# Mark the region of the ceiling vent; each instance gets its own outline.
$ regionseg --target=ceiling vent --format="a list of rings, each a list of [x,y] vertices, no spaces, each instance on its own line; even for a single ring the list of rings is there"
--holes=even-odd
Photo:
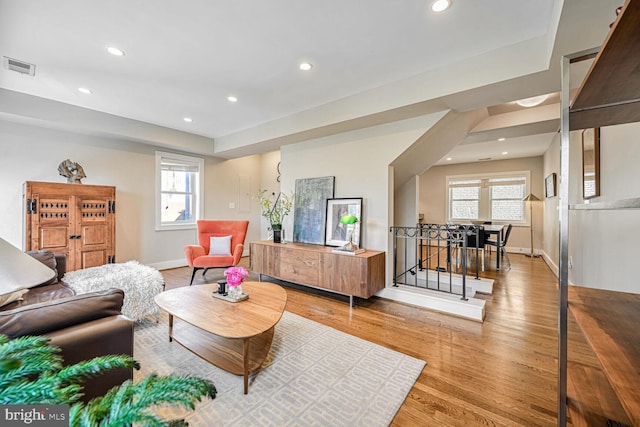
[[[35,65],[26,62],[4,56],[3,59],[3,66],[8,69],[15,71],[22,74],[26,74],[31,76],[35,76]]]

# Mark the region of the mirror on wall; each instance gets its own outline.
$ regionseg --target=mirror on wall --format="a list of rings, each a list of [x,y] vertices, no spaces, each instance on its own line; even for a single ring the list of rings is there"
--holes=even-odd
[[[600,195],[600,138],[600,128],[591,128],[583,130],[582,135],[582,152],[583,174],[583,199],[589,199]]]

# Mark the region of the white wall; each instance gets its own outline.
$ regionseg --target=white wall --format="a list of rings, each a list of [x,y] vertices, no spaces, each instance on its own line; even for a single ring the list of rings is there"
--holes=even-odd
[[[162,267],[185,264],[183,247],[196,241],[196,230],[166,231],[155,232],[154,216],[155,202],[155,147],[123,140],[84,135],[0,120],[0,196],[3,202],[0,208],[0,237],[22,249],[23,217],[22,194],[24,181],[66,182],[57,172],[58,163],[68,158],[82,165],[87,175],[83,182],[87,184],[108,185],[116,186],[117,213],[116,222],[116,259],[120,262],[132,259]],[[262,159],[259,155],[246,158],[228,161],[205,157],[205,217],[227,219],[241,218],[250,220],[250,233],[246,240],[259,239],[259,207],[253,201],[246,212],[239,212],[240,175],[248,176],[252,193],[257,192],[262,175]],[[229,209],[229,202],[235,202],[235,209]]]
[[[270,193],[278,194],[280,192],[281,170],[287,165],[280,165],[281,155],[280,151],[274,151],[260,155],[261,165],[261,173],[256,193],[260,190],[266,190]],[[261,216],[258,224],[260,229],[259,240],[265,240],[272,236],[268,230],[270,226],[269,220]],[[260,213],[260,207],[254,199],[255,208]],[[285,240],[290,239],[291,234],[285,234]]]
[[[262,162],[274,156],[270,154],[252,156],[229,160],[224,160],[208,157],[205,163],[205,206],[204,219],[227,219],[231,220],[244,219],[249,219],[249,227],[245,241],[245,256],[249,256],[249,243],[261,239],[262,229],[260,219],[260,207],[255,197],[262,182],[264,168]],[[195,241],[197,235],[194,229],[191,237]]]
[[[282,172],[282,191],[294,191],[296,179],[329,176],[335,176],[335,197],[362,197],[364,218],[362,230],[362,244],[365,248],[387,252],[387,282],[390,283],[391,266],[389,229],[393,207],[393,201],[390,197],[391,181],[393,173],[389,166],[392,161],[431,127],[442,114],[435,114],[345,133],[282,147],[282,164],[287,166]],[[288,235],[292,235],[293,223],[291,218],[284,225]]]
[[[155,199],[155,147],[119,139],[86,135],[0,120],[0,178],[3,183],[0,194],[5,202],[0,209],[0,236],[17,246],[22,248],[22,188],[25,181],[65,182],[57,173],[58,163],[67,158],[81,164],[87,174],[84,183],[117,186],[116,252],[117,261],[136,260],[162,268],[184,264],[183,246],[196,241],[196,230],[155,231],[154,217]],[[435,114],[292,145],[283,149],[280,176],[283,191],[294,191],[296,179],[320,176],[336,176],[335,197],[363,197],[365,218],[363,230],[363,244],[372,249],[388,251],[389,239],[389,209],[394,203],[389,198],[389,164],[431,127],[442,114]],[[247,252],[249,242],[267,238],[267,224],[261,219],[259,204],[252,196],[261,188],[276,192],[280,190],[277,167],[281,156],[280,151],[230,161],[205,156],[205,218],[250,219],[250,226],[246,241]],[[292,215],[285,223],[288,237],[292,235],[293,220]]]
[[[415,227],[418,222],[419,183],[419,177],[416,176],[395,190],[394,209],[394,219],[392,225],[406,227]]]
[[[196,230],[155,231],[154,217],[155,201],[155,147],[115,138],[93,136],[0,120],[0,178],[3,184],[0,191],[4,203],[0,209],[0,236],[22,248],[22,188],[25,181],[65,182],[57,173],[58,163],[68,158],[81,164],[87,174],[84,184],[114,185],[117,189],[116,254],[118,262],[134,259],[162,268],[184,264],[183,246],[196,241]],[[282,151],[232,160],[205,157],[205,218],[250,219],[250,226],[246,243],[267,237],[267,224],[262,221],[258,202],[251,197],[261,188],[278,192],[280,188],[277,166],[282,155],[280,178],[283,191],[294,191],[296,179],[320,176],[336,176],[335,197],[363,197],[365,221],[363,229],[363,244],[370,249],[389,251],[389,216],[394,203],[389,197],[390,163],[434,124],[442,114],[434,114],[286,146]],[[292,216],[284,223],[287,235],[292,236],[293,220]]]
[[[415,227],[418,222],[419,183],[419,177],[415,176],[396,189],[394,195],[394,215],[390,225],[400,227]],[[402,239],[402,242],[391,242],[398,245],[398,248],[404,248],[397,251],[395,256],[397,256],[396,263],[397,266],[405,265],[405,262],[414,261],[411,259],[406,259],[404,254],[413,254],[417,253],[418,241],[413,239]],[[394,253],[389,251],[390,256]],[[390,267],[393,268],[393,263]]]
[[[637,263],[638,241],[640,226],[640,209],[614,210],[571,210],[569,218],[569,253],[573,266],[569,271],[569,279],[572,284],[589,287],[635,293],[640,293],[640,286],[631,268]],[[594,202],[612,202],[623,199],[640,197],[640,169],[637,164],[640,157],[640,124],[635,123],[601,128],[601,180],[600,184],[601,196],[590,200]],[[571,132],[570,177],[570,204],[582,203],[581,168],[581,140],[579,132]]]
[[[556,173],[557,177],[556,186],[556,197],[544,198],[543,229],[542,255],[547,263],[557,276],[558,275],[559,263],[559,196],[558,196],[560,181],[560,159],[559,155],[560,145],[560,134],[556,134],[550,146],[543,156],[543,175],[546,179],[551,173]]]

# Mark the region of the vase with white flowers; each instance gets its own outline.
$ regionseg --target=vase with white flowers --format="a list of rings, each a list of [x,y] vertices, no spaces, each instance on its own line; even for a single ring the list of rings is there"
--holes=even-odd
[[[262,216],[266,218],[269,222],[273,233],[273,238],[275,243],[282,243],[282,226],[284,219],[290,212],[293,206],[294,200],[294,193],[280,193],[270,192],[267,190],[259,190],[257,197],[260,203]]]

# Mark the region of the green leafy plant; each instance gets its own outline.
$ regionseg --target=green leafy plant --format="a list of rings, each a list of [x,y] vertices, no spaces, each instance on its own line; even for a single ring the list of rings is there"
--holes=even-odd
[[[258,194],[256,197],[259,201],[261,208],[261,214],[269,221],[272,226],[281,226],[285,217],[289,214],[293,206],[294,200],[294,193],[280,193],[277,197],[275,193],[269,193],[268,190],[259,190]]]
[[[12,339],[0,334],[0,405],[13,404],[69,404],[69,425],[82,427],[99,426],[119,427],[133,424],[151,426],[188,426],[184,419],[165,421],[151,412],[153,407],[169,404],[195,409],[195,402],[204,397],[215,398],[217,390],[210,381],[191,376],[170,375],[166,376],[150,375],[135,384],[129,380],[107,392],[104,396],[93,399],[86,404],[80,401],[83,389],[77,382],[115,368],[139,368],[139,364],[128,355],[112,355],[99,357],[64,367],[59,347],[51,346],[47,337],[28,336]]]

